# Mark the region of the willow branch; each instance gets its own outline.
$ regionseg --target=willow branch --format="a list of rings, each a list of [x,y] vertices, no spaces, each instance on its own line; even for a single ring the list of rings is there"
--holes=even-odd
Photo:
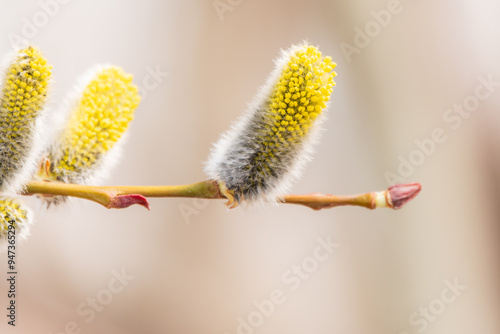
[[[107,208],[125,208],[135,204],[141,205],[149,210],[149,204],[146,198],[151,197],[203,198],[208,199],[227,199],[229,208],[238,206],[229,192],[214,180],[208,180],[192,184],[175,186],[91,186],[48,181],[32,181],[27,185],[24,195],[40,195],[45,197],[60,196],[69,196],[93,201],[102,205]],[[293,195],[286,195],[278,202],[286,204],[297,204],[307,206],[313,209],[317,210],[342,206],[359,206],[371,209],[382,207],[387,207],[395,209],[399,209],[416,196],[422,190],[419,183],[392,186],[385,191],[375,192],[352,196],[339,196],[319,194]]]
[[[402,184],[393,186],[384,191],[368,193],[358,195],[344,196],[327,195],[323,194],[289,195],[285,195],[282,202],[288,204],[298,204],[306,206],[312,209],[317,210],[332,208],[340,206],[358,206],[373,210],[377,208],[386,207],[397,210],[401,208],[418,195],[421,190],[421,185],[418,183]]]

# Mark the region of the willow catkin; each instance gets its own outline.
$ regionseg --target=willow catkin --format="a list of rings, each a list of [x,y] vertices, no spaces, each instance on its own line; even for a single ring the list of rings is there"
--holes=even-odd
[[[15,247],[17,241],[24,239],[29,235],[29,229],[32,222],[32,213],[27,207],[16,199],[4,196],[0,196],[0,249],[4,249],[11,244]]]
[[[236,201],[264,199],[273,199],[287,191],[291,183],[300,176],[302,169],[310,154],[315,130],[326,107],[334,86],[335,66],[330,57],[323,57],[317,47],[304,44],[285,50],[276,63],[276,68],[245,114],[216,144],[204,169],[210,177],[222,183],[234,196]]]
[[[47,98],[48,87],[51,75],[51,67],[37,48],[29,47],[16,51],[8,61],[4,79],[2,83],[0,102],[0,191],[15,193],[20,191],[25,183],[29,181],[35,171],[43,146],[42,134],[44,130],[43,122],[44,108]]]
[[[101,178],[102,174],[107,174],[112,167],[112,162],[116,160],[116,146],[122,139],[129,126],[129,122],[133,119],[135,109],[139,106],[140,99],[137,86],[132,83],[132,75],[125,73],[121,68],[114,66],[101,66],[91,72],[84,82],[83,91],[76,95],[75,101],[71,104],[70,116],[62,130],[49,150],[47,157],[50,162],[49,177],[67,183],[75,183],[90,184]]]

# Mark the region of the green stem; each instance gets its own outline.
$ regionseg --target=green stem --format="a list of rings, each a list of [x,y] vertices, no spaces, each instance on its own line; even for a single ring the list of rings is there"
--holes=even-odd
[[[170,197],[205,198],[209,199],[224,198],[219,192],[219,188],[216,181],[208,180],[188,185],[170,186],[92,186],[73,184],[68,184],[60,182],[36,181],[32,181],[27,186],[24,195],[31,195],[40,194],[48,197],[53,196],[67,196],[80,198],[90,200],[100,204],[108,208],[122,208],[130,206],[132,204],[140,204],[149,208],[144,197]]]
[[[90,186],[74,184],[69,184],[53,181],[37,181],[29,182],[23,195],[32,195],[39,194],[46,197],[57,196],[70,196],[90,200],[109,208],[125,208],[134,204],[138,204],[150,209],[146,197],[173,197],[219,199],[228,199],[227,205],[231,208],[238,206],[231,191],[227,189],[225,185],[214,180],[208,180],[187,185],[169,186]],[[319,194],[293,195],[286,195],[282,198],[281,203],[303,205],[317,210],[342,206],[359,206],[371,209],[385,207],[399,209],[416,196],[421,191],[421,185],[417,183],[392,186],[385,191],[368,193],[351,196],[339,196]]]

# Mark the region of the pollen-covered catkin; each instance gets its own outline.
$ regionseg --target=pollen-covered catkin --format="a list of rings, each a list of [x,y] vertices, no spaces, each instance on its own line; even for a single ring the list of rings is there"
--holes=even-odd
[[[66,124],[50,149],[47,157],[51,164],[49,174],[50,178],[69,183],[75,183],[90,184],[101,178],[100,174],[109,172],[113,158],[116,146],[128,128],[140,100],[137,87],[132,82],[132,75],[125,73],[121,68],[114,66],[101,66],[96,71],[92,71],[85,82],[83,91],[78,94],[76,102],[71,105],[71,113]]]
[[[273,199],[283,194],[294,180],[299,177],[304,163],[308,160],[315,131],[329,100],[334,86],[335,66],[330,57],[323,57],[317,47],[303,44],[284,51],[276,63],[276,68],[245,114],[216,144],[206,165],[206,172],[210,177],[219,181],[232,193],[238,202],[244,200]]]
[[[15,52],[9,60],[2,84],[0,100],[0,190],[4,192],[19,192],[24,184],[29,181],[35,171],[42,148],[43,114],[43,108],[46,102],[48,86],[51,75],[51,67],[38,49],[31,46]]]
[[[29,229],[32,219],[31,211],[17,200],[9,197],[1,196],[0,199],[0,249],[5,247],[17,240],[25,239],[29,234]]]

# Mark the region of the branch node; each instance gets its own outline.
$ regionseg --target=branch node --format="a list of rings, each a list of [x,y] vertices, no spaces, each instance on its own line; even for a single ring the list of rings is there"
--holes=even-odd
[[[125,195],[118,195],[112,196],[109,204],[107,207],[108,209],[115,208],[117,209],[126,208],[132,205],[137,204],[142,206],[149,210],[150,210],[150,206],[148,200],[144,196],[137,194],[129,194]]]

